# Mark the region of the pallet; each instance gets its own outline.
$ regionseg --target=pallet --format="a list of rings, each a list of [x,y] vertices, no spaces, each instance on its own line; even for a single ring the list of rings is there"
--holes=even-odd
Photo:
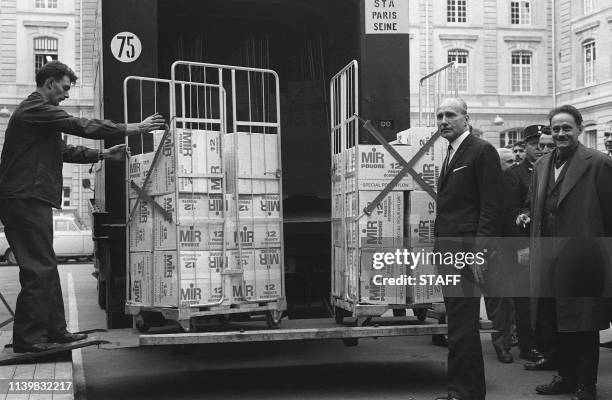
[[[269,328],[274,329],[279,327],[283,312],[287,309],[287,304],[285,296],[277,299],[212,306],[198,307],[197,305],[188,307],[177,308],[171,307],[150,307],[126,304],[125,309],[126,314],[132,315],[135,320],[135,326],[142,332],[148,331],[148,328],[155,325],[154,321],[148,321],[145,319],[161,315],[164,320],[176,321],[185,332],[192,331],[195,326],[195,319],[203,317],[223,317],[237,314],[258,315],[266,315],[266,322]]]
[[[362,326],[369,323],[373,317],[380,317],[388,311],[393,310],[395,316],[401,316],[406,314],[404,310],[411,309],[414,311],[415,315],[420,322],[424,322],[428,315],[428,309],[433,307],[433,303],[421,303],[417,304],[413,303],[401,304],[367,304],[359,303],[333,296],[332,297],[332,306],[335,311],[335,319],[338,324],[342,324],[345,317],[353,317],[356,319],[355,326]]]

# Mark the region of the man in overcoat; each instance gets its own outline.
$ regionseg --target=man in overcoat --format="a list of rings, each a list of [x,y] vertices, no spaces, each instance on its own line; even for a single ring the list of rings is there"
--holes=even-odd
[[[552,135],[557,147],[553,152],[540,158],[534,166],[531,191],[530,216],[522,214],[516,222],[531,222],[530,269],[532,294],[538,314],[544,313],[552,316],[556,319],[558,347],[558,373],[549,384],[539,385],[535,390],[540,394],[550,394],[573,393],[573,400],[596,400],[596,386],[599,356],[599,331],[609,327],[610,315],[610,261],[612,253],[609,244],[612,234],[612,169],[612,160],[603,153],[587,148],[578,142],[578,138],[582,131],[582,115],[574,106],[564,105],[554,109],[549,113]]]

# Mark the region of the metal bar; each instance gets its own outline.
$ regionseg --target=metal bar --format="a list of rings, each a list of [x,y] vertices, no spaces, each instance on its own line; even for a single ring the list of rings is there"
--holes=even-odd
[[[153,207],[157,209],[162,215],[166,221],[173,222],[172,215],[161,206],[150,196],[143,190],[133,181],[130,182],[132,188],[134,189],[140,198],[147,201],[151,203]]]
[[[394,178],[363,211],[367,215],[371,215],[372,212],[388,194],[401,180],[408,172],[417,182],[417,183],[435,199],[437,195],[412,168],[412,167],[437,139],[440,135],[438,131],[432,136],[410,161],[406,161],[384,138],[369,121],[365,121],[358,117],[363,123],[363,127],[370,132],[375,139],[377,139],[390,154],[395,159],[405,167],[394,177]]]

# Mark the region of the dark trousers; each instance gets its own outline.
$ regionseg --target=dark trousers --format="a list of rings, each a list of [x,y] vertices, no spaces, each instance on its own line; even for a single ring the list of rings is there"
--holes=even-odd
[[[537,348],[543,356],[553,362],[557,362],[558,348],[559,348],[557,334],[556,302],[554,298],[539,298],[536,317],[536,324],[535,331]]]
[[[35,199],[2,199],[0,203],[0,219],[5,227],[5,233],[9,244],[19,264],[19,277],[21,289],[17,299],[13,329],[13,343],[18,346],[47,341],[66,332],[66,325],[61,287],[53,245],[53,228],[52,209],[49,204]]]
[[[448,328],[448,393],[464,400],[478,400],[485,399],[486,390],[483,357],[479,329],[480,297],[445,297]]]
[[[493,322],[493,329],[499,331],[491,334],[493,344],[496,349],[509,351],[511,348],[511,330],[513,311],[513,304],[511,298],[499,297],[485,297],[485,305],[488,318]]]
[[[574,381],[578,384],[597,384],[597,378],[599,359],[599,331],[588,331],[586,332],[559,332],[558,335],[559,346],[564,350],[559,352],[558,361],[558,371],[560,376]]]
[[[520,351],[527,352],[533,349],[537,349],[535,332],[532,327],[531,322],[531,299],[527,297],[516,297],[514,299],[515,319],[517,328],[518,344]]]

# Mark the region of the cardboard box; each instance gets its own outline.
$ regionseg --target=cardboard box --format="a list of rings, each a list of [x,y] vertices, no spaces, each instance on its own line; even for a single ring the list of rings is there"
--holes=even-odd
[[[361,268],[360,283],[360,301],[364,303],[373,304],[406,304],[407,285],[399,284],[384,284],[383,278],[401,279],[408,276],[406,274],[407,269],[405,265],[393,263],[390,264],[386,263],[382,269],[375,269],[373,266],[373,255],[375,251],[369,249],[360,251]],[[392,252],[396,249],[380,249],[375,252]]]
[[[228,206],[227,202],[224,202],[221,194],[201,194],[179,193],[179,215],[178,219],[180,224],[186,224],[191,225],[211,221],[222,221],[225,216],[225,211]]]
[[[282,296],[281,259],[281,248],[270,248],[268,249],[254,249],[254,265],[255,295],[257,299],[275,299]]]
[[[153,232],[154,222],[152,205],[146,201],[140,200],[134,213],[128,225],[129,247],[129,251],[134,252],[149,251],[153,251]],[[137,201],[135,198],[129,201],[131,211]]]
[[[237,273],[226,276],[226,283],[229,287],[229,294],[232,302],[239,302],[245,300],[252,300],[256,297],[255,288],[255,276],[254,272],[255,268],[254,250],[242,250],[241,252],[236,250],[227,252],[228,265],[228,269]]]
[[[153,291],[153,306],[166,307],[177,307],[178,303],[179,284],[178,279],[178,255],[176,251],[157,251],[154,255]]]
[[[185,307],[197,305],[204,305],[208,304],[210,305],[219,302],[223,294],[223,287],[221,279],[215,281],[198,279],[194,281],[190,280],[181,280],[180,297],[180,306]]]
[[[253,218],[281,218],[281,198],[279,194],[265,194],[261,195],[257,195],[253,196],[253,207],[254,211]]]
[[[180,280],[193,280],[198,279],[211,280],[220,279],[223,268],[225,257],[222,251],[181,251],[179,256],[180,268]]]
[[[434,227],[436,216],[436,202],[426,191],[411,191],[408,198],[409,200],[408,211],[405,217],[410,230],[410,247],[414,247],[433,246],[435,240],[434,231]]]
[[[149,182],[146,187],[142,188],[147,174],[152,164],[154,153],[143,153],[136,155],[130,156],[128,160],[128,184],[129,198],[134,198],[138,197],[136,191],[131,186],[130,182],[132,181],[145,191],[145,193],[150,194],[154,193],[154,177],[150,176]]]
[[[222,174],[221,155],[221,134],[218,132],[214,132],[202,130],[177,129],[176,133],[178,157],[178,172],[179,177],[183,177],[187,175],[193,175],[192,177],[199,175],[209,175]]]
[[[402,164],[397,160],[381,145],[359,145],[347,151],[347,173],[353,172],[357,174],[358,180],[358,190],[383,190],[392,179],[394,179],[403,168]],[[408,173],[403,178],[393,189],[394,191],[408,190],[412,190],[414,187],[413,179]],[[411,146],[394,146],[395,150],[407,161],[409,162],[416,150]]]
[[[154,225],[153,230],[154,250],[169,250],[176,249],[177,244],[176,227],[177,222],[176,217],[175,194],[170,194],[168,195],[156,196],[154,199],[161,207],[171,215],[173,221],[168,221],[157,208],[153,207],[153,217]]]
[[[154,143],[156,151],[159,146],[162,147],[155,163],[153,175],[154,183],[154,194],[158,195],[171,193],[176,190],[175,151],[174,153],[174,140],[172,134],[169,134],[162,144],[162,140],[164,131],[154,131]]]
[[[178,242],[179,250],[184,251],[195,251],[218,250],[223,249],[224,228],[222,224],[207,224],[185,225],[179,225],[177,226],[178,232]]]
[[[257,248],[280,247],[282,238],[281,229],[281,222],[271,222],[259,220],[241,220],[239,227],[233,222],[227,222],[227,229],[228,235],[226,245],[228,249],[237,249],[239,240],[243,248]]]
[[[181,193],[192,193],[190,194],[198,193],[223,194],[223,177],[209,178],[201,178],[181,177],[177,177],[178,185],[178,191]]]
[[[422,157],[416,163],[413,168],[421,177],[426,182],[430,188],[436,191],[442,166],[448,147],[448,141],[440,137],[434,143]],[[398,142],[407,144],[414,149],[414,153],[424,146],[437,130],[435,127],[416,127],[397,133]],[[415,184],[414,190],[422,190],[424,189]]]
[[[358,243],[360,247],[396,247],[401,248],[403,244],[403,221],[404,201],[402,192],[390,192],[373,211],[369,216],[366,215],[359,219],[358,232]],[[367,206],[378,196],[379,192],[360,191],[359,196],[358,209],[362,210]]]
[[[411,271],[411,275],[415,277],[417,284],[408,288],[409,290],[408,295],[410,300],[409,301],[415,304],[443,302],[444,300],[441,285],[422,285],[420,281],[420,276],[425,275],[437,275],[437,268],[435,265],[428,263],[420,263]],[[433,247],[412,248],[412,252],[420,251],[429,252],[433,252]]]
[[[227,172],[228,183],[227,188],[227,193],[235,193],[237,188],[239,194],[280,194],[280,178],[278,174],[280,168],[278,136],[274,134],[240,133],[230,133],[223,136],[224,162],[224,167]]]
[[[129,303],[133,305],[150,306],[152,305],[152,281],[153,255],[149,252],[130,252],[129,271]]]

